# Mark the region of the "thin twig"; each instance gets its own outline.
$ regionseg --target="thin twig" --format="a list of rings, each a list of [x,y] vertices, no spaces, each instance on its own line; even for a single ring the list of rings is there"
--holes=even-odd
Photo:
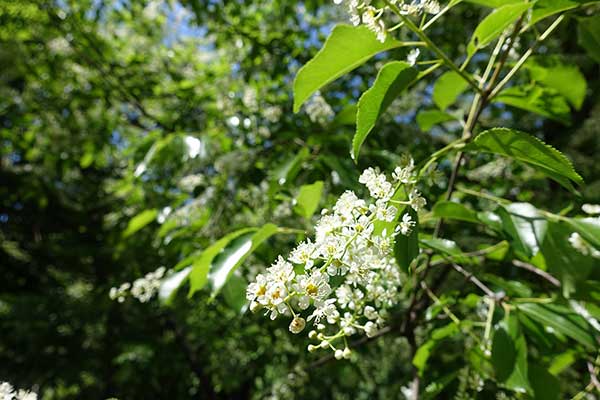
[[[538,268],[531,264],[518,260],[513,260],[512,263],[515,266],[524,269],[540,276],[553,285],[557,287],[561,287],[561,284],[559,280],[550,274]]]

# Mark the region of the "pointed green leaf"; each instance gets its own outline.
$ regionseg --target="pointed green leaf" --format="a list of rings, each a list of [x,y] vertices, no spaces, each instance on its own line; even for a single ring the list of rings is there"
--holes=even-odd
[[[317,208],[322,195],[323,187],[323,181],[318,181],[307,185],[303,185],[300,189],[299,193],[296,198],[296,204],[294,209],[297,213],[305,218],[309,218],[313,215]]]
[[[512,240],[511,242],[516,252],[527,258],[531,257],[537,253],[546,233],[547,225],[547,221],[534,206],[528,203],[511,203],[513,204],[498,208],[497,212],[502,221],[504,231]]]
[[[525,303],[517,305],[518,309],[525,313],[531,318],[539,322],[546,327],[573,339],[589,349],[594,350],[598,348],[598,343],[590,327],[586,325],[585,321],[578,315],[569,309],[560,306],[534,303]]]
[[[452,104],[454,104],[459,95],[463,93],[468,88],[469,84],[457,73],[453,71],[448,71],[440,76],[434,85],[433,89],[432,98],[435,104],[443,111]]]
[[[158,295],[159,300],[164,304],[170,304],[175,293],[187,278],[190,272],[191,272],[192,266],[189,266],[168,276],[162,280],[159,290]]]
[[[447,325],[432,331],[430,336],[431,338],[418,348],[413,358],[412,362],[419,372],[421,376],[426,368],[428,360],[432,352],[439,343],[439,342],[460,332],[458,325],[451,323]]]
[[[305,65],[298,71],[294,83],[294,112],[298,112],[302,104],[314,93],[322,87],[361,65],[375,55],[381,52],[402,46],[403,43],[388,37],[384,43],[378,41],[375,34],[363,25],[356,27],[348,25],[336,25],[320,51]]]
[[[583,103],[586,94],[587,86],[585,78],[577,66],[566,64],[556,57],[533,57],[524,66],[530,71],[532,80],[540,83],[547,87],[554,89],[555,91],[569,101],[574,108],[580,109]]]
[[[532,3],[518,3],[514,4],[508,4],[496,9],[482,20],[475,30],[467,48],[467,51],[470,57],[478,50],[486,46],[499,36],[506,29],[513,23],[527,10],[534,4]]]
[[[545,18],[552,15],[575,8],[579,6],[582,0],[539,0],[535,2],[532,11],[531,18],[528,25],[532,25]]]
[[[502,383],[508,388],[515,391],[523,393],[531,393],[532,391],[528,377],[527,344],[524,336],[521,331],[517,315],[510,313],[504,321],[496,326],[492,344],[492,364],[496,373],[497,380]]]
[[[582,184],[583,180],[579,174],[575,171],[569,159],[557,150],[538,139],[526,133],[505,128],[493,128],[478,135],[472,143],[466,149],[492,153],[507,156],[519,161],[527,163],[556,181],[569,190],[574,190],[569,180]]]
[[[128,223],[127,228],[123,232],[122,236],[125,238],[130,236],[138,231],[155,220],[158,214],[158,209],[149,209],[141,212],[132,218]]]
[[[213,260],[231,241],[240,236],[251,232],[255,232],[257,228],[244,228],[228,234],[204,250],[196,261],[192,264],[192,269],[189,275],[190,285],[189,295],[190,297],[197,291],[203,288],[208,281],[208,276]]]
[[[387,64],[380,70],[372,87],[363,93],[358,103],[357,120],[357,126],[356,133],[352,142],[352,158],[357,161],[360,149],[364,141],[375,125],[378,119],[401,91],[402,91],[413,81],[417,74],[416,69],[412,68],[408,63],[400,61],[394,61]]]
[[[455,116],[439,110],[421,110],[416,117],[416,121],[420,129],[425,132],[430,130],[434,126],[445,122],[452,121],[456,121],[457,119]]]
[[[559,95],[557,91],[551,88],[547,88],[540,86],[513,86],[502,91],[494,98],[493,102],[498,103],[503,103],[510,106],[535,113],[540,115],[557,121],[569,126],[571,122],[570,108],[566,100],[563,96]]]
[[[561,400],[561,395],[560,384],[557,378],[551,374],[544,368],[535,364],[529,366],[528,376],[534,396],[533,395],[534,400]]]
[[[214,259],[212,265],[208,279],[210,281],[212,289],[212,298],[216,295],[226,283],[231,275],[256,248],[266,240],[278,231],[278,227],[273,224],[266,224],[253,234],[247,234],[237,238],[222,252]]]

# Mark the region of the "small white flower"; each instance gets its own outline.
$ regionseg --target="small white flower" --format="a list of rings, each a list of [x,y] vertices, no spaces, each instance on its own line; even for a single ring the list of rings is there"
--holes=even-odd
[[[407,62],[412,66],[414,66],[420,54],[420,50],[417,48],[413,49],[412,49],[407,56]]]
[[[401,234],[407,236],[411,233],[412,229],[416,224],[416,222],[412,220],[412,218],[410,214],[407,213],[403,215],[402,220],[398,226]]]
[[[410,206],[416,211],[418,211],[423,208],[426,204],[427,203],[425,198],[421,196],[421,195],[418,190],[414,189],[410,192],[409,196]]]
[[[301,242],[290,254],[289,258],[291,262],[298,264],[304,264],[307,269],[311,268],[317,255],[316,248],[314,244],[309,240],[305,242]]]
[[[370,321],[368,321],[364,326],[364,327],[365,332],[368,338],[374,337],[378,330],[377,326],[374,322]]]

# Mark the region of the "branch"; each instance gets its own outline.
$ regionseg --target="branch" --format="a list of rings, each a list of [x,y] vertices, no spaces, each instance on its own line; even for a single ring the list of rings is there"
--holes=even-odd
[[[538,268],[531,264],[517,260],[513,260],[512,263],[516,267],[524,269],[540,276],[553,285],[557,287],[561,287],[561,284],[559,280],[550,274]]]

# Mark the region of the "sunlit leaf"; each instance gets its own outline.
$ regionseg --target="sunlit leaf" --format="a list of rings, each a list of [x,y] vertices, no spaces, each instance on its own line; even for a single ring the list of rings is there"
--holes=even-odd
[[[434,126],[445,122],[452,121],[456,121],[457,119],[455,116],[439,110],[423,110],[418,113],[416,119],[418,125],[421,130],[425,132],[430,130]]]
[[[408,63],[400,61],[394,61],[387,64],[380,70],[372,87],[363,93],[358,103],[357,120],[357,126],[356,133],[352,142],[352,158],[357,161],[360,149],[364,141],[375,125],[378,119],[400,92],[401,92],[413,81],[417,74],[416,69],[412,68]]]
[[[317,181],[311,184],[301,186],[299,193],[296,198],[296,203],[294,210],[300,215],[306,218],[310,218],[315,212],[319,204],[319,203],[323,189],[323,181]]]
[[[477,216],[476,212],[459,203],[448,201],[440,201],[434,205],[433,210],[433,215],[438,218],[453,219],[476,223],[480,222]]]
[[[473,55],[477,50],[486,46],[499,36],[507,28],[514,22],[527,10],[532,7],[533,3],[516,3],[501,6],[495,10],[481,21],[475,30],[467,48],[468,55]]]
[[[148,209],[150,210],[145,210],[133,217],[128,223],[127,228],[123,232],[123,237],[128,237],[137,232],[141,229],[155,220],[158,214],[158,209]]]
[[[459,74],[453,71],[448,71],[441,75],[435,83],[433,87],[432,99],[437,106],[443,111],[452,104],[454,104],[459,95],[467,89],[469,85]]]
[[[336,25],[322,48],[315,57],[299,70],[294,81],[294,112],[298,112],[302,104],[314,93],[322,87],[359,66],[378,53],[402,46],[402,43],[388,36],[384,44],[378,41],[375,34],[363,25],[356,27],[345,25]]]
[[[504,128],[494,128],[480,133],[466,149],[492,153],[507,156],[516,160],[527,163],[556,181],[568,189],[574,191],[573,187],[569,180],[582,185],[583,180],[579,174],[575,171],[569,159],[557,150],[531,135],[515,130]]]

